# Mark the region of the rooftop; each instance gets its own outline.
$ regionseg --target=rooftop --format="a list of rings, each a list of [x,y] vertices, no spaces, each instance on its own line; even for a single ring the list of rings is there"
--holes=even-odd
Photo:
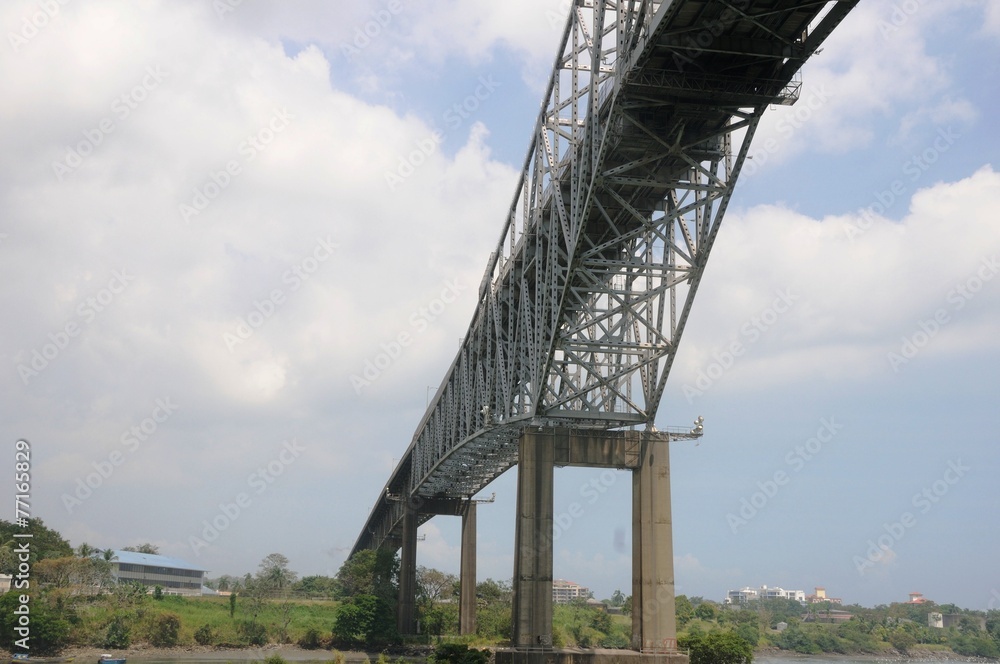
[[[159,555],[120,550],[116,550],[114,553],[117,559],[113,562],[180,569],[199,571],[209,571],[205,569],[191,564],[184,560],[177,558]]]

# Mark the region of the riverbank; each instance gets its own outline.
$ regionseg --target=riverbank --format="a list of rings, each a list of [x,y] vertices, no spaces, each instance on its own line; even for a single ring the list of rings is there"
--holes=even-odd
[[[160,648],[140,645],[121,650],[112,650],[89,647],[67,647],[57,656],[31,659],[35,662],[50,662],[55,663],[72,661],[73,664],[97,664],[100,654],[109,653],[114,657],[151,664],[158,662],[194,661],[227,662],[245,662],[262,661],[276,654],[290,662],[304,662],[308,661],[329,662],[339,660],[342,656],[344,662],[362,662],[366,659],[373,662],[378,658],[380,652],[343,651],[320,649],[304,649],[294,645],[271,644],[267,646],[241,649],[201,646],[184,646],[169,648]],[[405,652],[392,652],[387,655],[394,660],[401,657],[405,659],[423,659],[427,654],[409,649]],[[9,660],[11,655],[7,653],[5,659]]]
[[[988,659],[961,655],[950,650],[914,647],[906,654],[891,650],[881,653],[864,653],[850,654],[830,653],[806,654],[770,647],[755,649],[754,656],[755,662],[778,660],[785,664],[797,661],[819,664],[824,661],[837,662],[870,662],[880,664],[924,662],[962,662],[972,664],[997,664],[998,660]]]
[[[341,659],[346,663],[374,662],[381,652],[345,651],[319,649],[307,650],[294,645],[271,644],[265,647],[245,648],[216,648],[208,646],[183,646],[171,648],[159,648],[142,645],[123,650],[111,650],[88,647],[68,647],[58,656],[47,658],[32,658],[36,662],[96,664],[101,654],[109,652],[115,656],[149,664],[173,662],[258,662],[277,654],[289,662],[332,662]],[[997,664],[997,660],[963,656],[948,650],[914,648],[907,655],[894,651],[877,654],[846,654],[826,653],[811,655],[769,647],[756,650],[754,654],[756,662],[778,661],[782,663],[805,662],[812,664],[857,662],[879,664],[926,662],[961,662],[969,664]],[[422,660],[432,651],[429,647],[394,648],[386,654],[391,660],[403,659],[411,661]],[[8,652],[5,659],[11,658]]]

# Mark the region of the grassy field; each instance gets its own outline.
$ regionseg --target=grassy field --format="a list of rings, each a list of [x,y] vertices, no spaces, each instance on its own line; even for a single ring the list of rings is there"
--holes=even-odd
[[[188,597],[166,596],[159,600],[147,599],[134,609],[126,612],[132,643],[150,641],[158,618],[165,614],[175,614],[181,622],[177,645],[195,645],[195,632],[206,624],[214,634],[213,645],[240,645],[242,639],[237,626],[251,618],[247,611],[247,602],[241,598],[237,600],[235,615],[230,617],[229,599],[225,597]],[[310,629],[316,629],[322,638],[330,639],[337,601],[299,600],[272,600],[264,604],[257,616],[257,622],[267,629],[268,639],[272,642],[296,642]],[[95,600],[77,604],[72,612],[70,641],[76,645],[101,646],[111,619],[121,610],[106,601]]]

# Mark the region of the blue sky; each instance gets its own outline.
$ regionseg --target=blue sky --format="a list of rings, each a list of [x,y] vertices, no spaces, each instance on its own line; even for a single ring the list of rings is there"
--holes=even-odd
[[[483,268],[497,241],[561,32],[561,2],[260,2],[64,3],[11,2],[1,8],[0,82],[11,93],[0,111],[0,304],[5,312],[0,327],[0,435],[32,441],[33,513],[77,543],[116,548],[148,541],[221,574],[250,572],[269,552],[283,552],[301,575],[337,571],[466,331]],[[708,267],[656,424],[684,426],[704,415],[705,438],[671,448],[677,591],[720,600],[729,588],[765,584],[828,594],[868,605],[904,600],[911,591],[978,610],[1000,604],[998,455],[1000,338],[1000,175],[995,172],[1000,136],[992,122],[1000,76],[1000,8],[983,0],[944,3],[863,1],[804,70],[800,103],[768,111]],[[622,472],[558,470],[555,513],[568,515],[556,543],[555,575],[590,586],[601,598],[630,585],[630,483]],[[512,570],[514,472],[485,489],[498,498],[480,511],[479,576],[508,579]],[[423,526],[418,563],[457,572],[459,520],[439,517]],[[384,353],[395,354],[365,386],[351,381]]]

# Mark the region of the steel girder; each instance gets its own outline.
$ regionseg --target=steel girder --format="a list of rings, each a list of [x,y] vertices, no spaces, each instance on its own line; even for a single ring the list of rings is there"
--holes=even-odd
[[[478,291],[479,304],[458,353],[418,427],[408,451],[387,484],[386,492],[418,501],[433,497],[469,498],[517,462],[517,440],[526,426],[651,427],[705,266],[761,114],[769,104],[793,104],[799,91],[798,68],[858,0],[802,2],[787,0],[730,3],[719,0],[575,0],[504,227]],[[379,499],[354,549],[380,545],[398,529],[400,506]]]

